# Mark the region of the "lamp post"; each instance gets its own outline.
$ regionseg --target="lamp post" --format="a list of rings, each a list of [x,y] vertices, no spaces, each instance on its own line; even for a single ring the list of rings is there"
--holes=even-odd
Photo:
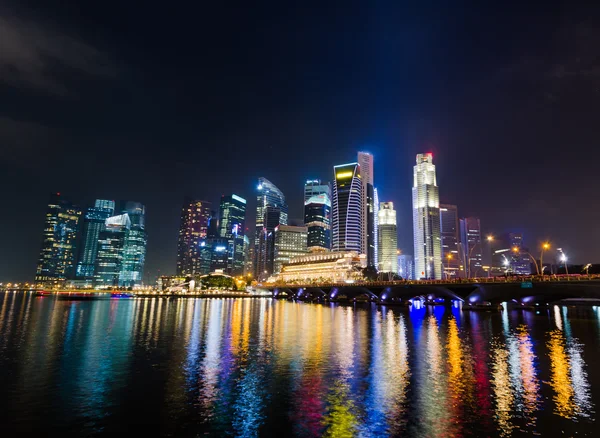
[[[529,252],[525,251],[523,251],[524,253],[528,255],[533,262],[536,269],[537,275],[540,275],[540,270],[538,267],[537,261],[536,260]],[[522,251],[517,247],[513,247],[512,250],[515,254],[518,254]]]
[[[550,245],[548,242],[544,242],[542,245],[541,249],[540,258],[540,266],[541,274],[543,277],[543,256],[544,250],[546,250],[550,249]]]
[[[449,279],[450,261],[451,259],[452,261],[452,254],[447,254],[447,258],[448,262],[447,263],[446,277],[447,281]]]
[[[569,274],[568,271],[567,260],[568,260],[562,249],[563,248],[557,248],[557,252],[558,250],[561,254],[561,258],[560,259],[564,264],[567,277],[567,279]]]

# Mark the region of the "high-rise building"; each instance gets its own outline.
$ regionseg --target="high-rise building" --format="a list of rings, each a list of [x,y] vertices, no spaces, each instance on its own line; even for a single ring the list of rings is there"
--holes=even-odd
[[[123,250],[122,266],[119,276],[119,286],[126,287],[131,287],[141,285],[143,281],[144,268],[146,255],[147,237],[145,225],[145,206],[138,202],[128,201],[123,203],[122,213],[128,215],[131,224],[125,235]]]
[[[288,221],[288,207],[284,195],[275,185],[265,178],[261,177],[258,182],[257,191],[257,204],[254,255],[254,275],[257,280],[263,280],[273,273],[274,253],[274,230],[277,225],[287,225]]]
[[[414,257],[415,275],[416,279],[425,278],[442,279],[441,245],[439,207],[439,193],[436,181],[436,174],[432,153],[417,154],[414,169],[414,179],[412,191],[414,247]]]
[[[119,281],[123,267],[124,251],[127,234],[132,225],[129,215],[126,213],[121,215],[111,216],[105,220],[105,225],[99,234],[95,273],[95,285],[98,287],[114,287],[119,286]]]
[[[79,220],[82,212],[68,201],[61,199],[60,193],[53,193],[47,206],[43,235],[43,240],[35,277],[36,283],[52,285],[60,285],[66,280],[72,278],[75,272],[75,247]]]
[[[324,194],[331,198],[331,188],[328,183],[324,183],[318,179],[314,180],[306,180],[304,188],[304,202],[306,203],[310,198]]]
[[[414,280],[414,274],[413,257],[410,255],[398,254],[397,258],[398,262],[398,274],[402,279],[409,280]]]
[[[531,275],[531,260],[528,254],[528,248],[523,247],[523,235],[520,233],[506,233],[499,236],[495,236],[490,243],[491,247],[491,275],[497,276],[506,274]]]
[[[378,228],[378,222],[379,200],[378,191],[375,187],[373,191],[374,196],[373,197],[373,201],[375,209],[374,214],[374,222],[375,220],[374,229],[374,237],[375,249],[374,253],[375,257],[375,261],[374,266],[377,267],[379,266],[379,259],[378,261],[379,253],[379,245]]]
[[[249,276],[251,277],[253,273],[253,256],[254,252],[253,247],[247,234],[244,234],[244,270],[243,274],[247,277]]]
[[[331,246],[331,201],[326,192],[318,195],[314,195],[305,202],[304,211],[304,223],[308,230],[307,246],[310,251],[330,250]]]
[[[307,253],[307,243],[308,227],[297,226],[279,225],[274,230],[275,239],[274,250],[274,274],[280,273],[284,264],[287,264],[293,258]]]
[[[484,275],[484,272],[482,266],[483,253],[480,222],[479,218],[475,217],[467,217],[460,220],[461,243],[463,251],[462,255],[465,261],[465,268],[467,278],[472,278]]]
[[[363,186],[363,244],[361,252],[366,254],[367,258],[367,265],[375,267],[378,266],[375,263],[377,258],[376,251],[376,245],[375,237],[376,233],[375,228],[376,221],[375,217],[377,208],[374,202],[374,176],[373,155],[366,152],[358,152],[358,160]]]
[[[396,212],[394,209],[393,202],[383,202],[379,204],[378,219],[378,236],[379,240],[378,245],[379,252],[378,256],[379,264],[378,271],[388,273],[396,273],[398,269],[397,262],[397,221]]]
[[[363,197],[363,184],[361,178],[361,170],[358,163],[351,163],[334,166],[334,180],[332,194],[332,250],[337,252],[340,251],[353,251],[360,254],[364,254],[364,229],[363,222],[364,218]]]
[[[115,204],[114,200],[103,200],[97,199],[94,206],[87,208],[83,220],[83,224],[79,256],[76,271],[76,276],[81,279],[93,280],[95,271],[99,234],[104,228],[106,219],[114,214]]]
[[[457,209],[457,205],[445,204],[440,204],[440,228],[442,255],[443,268],[446,278],[454,278],[459,275],[462,264],[462,256],[459,252],[459,225]]]
[[[244,244],[245,230],[246,200],[237,195],[233,194],[228,196],[222,195],[220,203],[220,209],[219,236],[227,240],[227,265],[224,272],[230,275],[235,276],[242,275],[244,271]]]
[[[211,214],[211,206],[210,202],[186,198],[182,208],[179,232],[178,245],[177,266],[176,271],[177,275],[185,275],[208,274],[210,270],[211,256],[210,251],[207,247],[206,242]]]
[[[210,266],[209,271],[212,272],[228,273],[229,267],[229,239],[224,237],[209,237],[206,241],[206,247],[208,248],[210,255]]]

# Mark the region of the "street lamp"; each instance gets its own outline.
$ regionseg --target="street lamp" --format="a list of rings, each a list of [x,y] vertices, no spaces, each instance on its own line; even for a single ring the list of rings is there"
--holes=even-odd
[[[564,263],[566,275],[568,276],[569,274],[568,275],[567,257],[564,253],[562,249],[563,248],[557,248],[557,252],[558,250],[561,254],[560,260]]]
[[[529,252],[525,251],[523,251],[524,253],[528,255],[533,262],[536,269],[537,275],[540,275],[540,270],[538,267],[537,261],[536,260]],[[521,249],[520,248],[515,246],[515,247],[512,248],[512,250],[515,254],[519,254],[521,251]]]
[[[452,254],[447,254],[447,261],[448,259],[446,274],[446,278],[448,281],[449,277],[450,265],[450,260],[452,260]]]
[[[541,273],[543,276],[543,256],[544,250],[546,250],[550,249],[550,245],[548,242],[544,242],[542,245],[541,249],[540,258],[540,267]]]

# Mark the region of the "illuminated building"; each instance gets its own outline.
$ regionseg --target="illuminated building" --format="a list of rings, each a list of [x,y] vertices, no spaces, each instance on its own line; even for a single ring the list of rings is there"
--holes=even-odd
[[[281,272],[278,276],[279,281],[292,282],[330,282],[339,283],[357,279],[362,277],[361,270],[366,267],[366,255],[360,255],[356,252],[319,252],[293,258],[288,264],[284,264]]]
[[[253,254],[254,252],[253,247],[248,236],[244,234],[244,270],[243,274],[246,276],[252,276],[253,270]]]
[[[128,201],[124,203],[123,213],[128,215],[131,225],[125,235],[123,250],[122,266],[119,276],[119,286],[126,287],[131,287],[139,285],[143,282],[143,277],[146,254],[147,236],[145,226],[145,206],[138,202]]]
[[[69,202],[60,198],[60,192],[51,195],[46,212],[42,244],[35,279],[37,284],[60,285],[75,274],[75,247],[79,220],[82,212]]]
[[[229,262],[230,258],[229,245],[230,240],[223,237],[211,237],[207,239],[206,244],[210,252],[210,265],[209,272],[218,272],[225,273],[229,268]]]
[[[378,218],[379,202],[378,189],[374,187],[373,194],[373,201],[375,209],[374,214],[374,237],[375,249],[374,253],[375,257],[375,261],[374,266],[378,267],[379,265],[378,258],[379,254],[379,250],[378,245],[379,245],[378,230]]]
[[[104,200],[96,199],[94,207],[87,208],[83,220],[83,225],[80,250],[76,271],[76,276],[81,279],[93,279],[95,270],[99,234],[104,228],[105,220],[114,214],[115,206],[115,202],[111,200]]]
[[[107,218],[103,229],[99,234],[98,248],[96,260],[95,279],[95,285],[98,287],[115,287],[119,285],[119,279],[122,269],[126,235],[131,226],[131,221],[128,214],[122,214]]]
[[[287,225],[288,221],[288,207],[283,194],[275,185],[265,178],[261,177],[258,182],[257,191],[257,203],[255,235],[254,256],[254,277],[258,280],[265,279],[273,273],[274,255],[274,230],[277,225]]]
[[[396,212],[394,209],[393,202],[383,202],[379,204],[378,219],[378,239],[379,237],[378,248],[379,252],[378,257],[379,264],[378,268],[379,272],[396,273],[398,269],[397,262],[397,223]]]
[[[490,274],[494,276],[509,274],[526,275],[531,275],[531,260],[528,254],[528,249],[523,246],[523,237],[521,233],[507,233],[499,236],[495,236],[491,243],[491,247],[492,257]]]
[[[467,217],[460,220],[461,243],[463,250],[463,258],[465,261],[465,268],[467,277],[471,278],[480,276],[484,274],[482,267],[482,246],[480,220],[476,217]]]
[[[412,191],[413,217],[414,252],[415,278],[425,278],[442,279],[441,245],[439,207],[439,192],[436,181],[436,174],[432,153],[417,154],[414,169],[414,179]]]
[[[331,201],[329,197],[325,192],[311,197],[305,201],[304,212],[304,223],[308,230],[307,246],[310,251],[321,250],[330,250],[331,246]]]
[[[178,244],[177,263],[176,271],[179,276],[183,275],[206,274],[210,271],[210,262],[211,256],[206,247],[206,241],[211,214],[211,203],[199,200],[186,199],[182,208],[179,232]]]
[[[331,186],[327,183],[323,183],[318,179],[315,180],[306,180],[304,188],[304,202],[306,203],[310,198],[324,194],[331,198]]]
[[[363,254],[364,244],[363,234],[364,230],[363,185],[361,178],[361,170],[358,163],[343,164],[345,165],[334,166],[334,180],[332,194],[332,250],[336,252],[343,251],[353,251],[359,254]]]
[[[462,266],[463,255],[459,251],[459,225],[457,209],[457,205],[444,204],[440,204],[440,230],[443,270],[447,273],[448,277],[457,277]]]
[[[246,200],[234,194],[228,196],[222,195],[220,203],[220,208],[219,237],[227,239],[227,265],[223,272],[235,276],[243,274],[244,270],[244,246],[245,230]]]
[[[398,270],[398,275],[403,279],[410,280],[414,280],[414,274],[413,257],[410,255],[398,254],[397,258]]]
[[[282,266],[290,261],[294,257],[307,253],[307,242],[308,228],[299,226],[278,225],[274,231],[274,274],[281,272]]]
[[[363,208],[363,242],[361,252],[367,255],[367,265],[377,267],[376,261],[377,257],[376,252],[376,248],[377,244],[375,240],[376,236],[375,226],[377,222],[375,218],[377,207],[374,202],[374,184],[373,155],[366,152],[358,152],[358,163],[360,167],[360,171],[363,184],[363,200],[362,204]]]

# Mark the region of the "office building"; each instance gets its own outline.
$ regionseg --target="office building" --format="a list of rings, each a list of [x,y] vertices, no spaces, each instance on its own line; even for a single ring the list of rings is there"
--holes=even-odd
[[[243,274],[247,277],[252,277],[253,273],[253,258],[254,250],[251,241],[246,233],[244,236],[244,269]]]
[[[280,273],[283,265],[288,263],[293,258],[307,253],[307,243],[308,227],[297,226],[279,225],[274,229],[274,274]]]
[[[308,230],[307,245],[309,251],[328,251],[331,247],[331,201],[329,197],[325,192],[311,197],[305,201],[304,210],[304,223]]]
[[[287,225],[288,221],[288,207],[283,193],[275,185],[265,178],[261,177],[258,182],[257,191],[257,202],[255,235],[254,254],[254,277],[260,281],[265,279],[273,273],[274,263],[274,229],[279,225]]]
[[[42,244],[35,277],[36,283],[46,285],[62,285],[67,279],[71,279],[75,273],[75,249],[78,226],[82,211],[68,201],[62,199],[60,193],[54,193],[50,197],[46,212]]]
[[[366,266],[366,257],[364,254],[360,255],[356,252],[318,252],[296,257],[290,260],[289,263],[283,265],[282,272],[278,274],[278,280],[286,282],[297,282],[301,283],[318,282],[323,282],[342,283],[362,279],[362,271]]]
[[[492,276],[505,275],[529,275],[532,273],[531,266],[531,259],[528,254],[528,248],[523,246],[523,235],[520,233],[506,233],[499,236],[495,236],[490,243],[491,247],[491,269],[490,273]]]
[[[331,198],[331,188],[328,183],[324,183],[318,179],[313,180],[306,180],[304,188],[304,200],[305,204],[311,197],[322,195],[324,194],[328,196],[327,197]]]
[[[97,199],[93,207],[88,207],[84,215],[79,255],[76,271],[76,277],[85,280],[93,280],[95,271],[99,234],[104,228],[106,219],[114,215],[115,207],[115,202],[112,200],[103,200]]]
[[[480,222],[479,218],[475,217],[467,217],[460,220],[461,245],[463,250],[463,258],[465,266],[466,276],[469,278],[479,277],[485,275],[482,266],[483,252]]]
[[[332,189],[332,250],[336,252],[344,252],[353,251],[359,254],[364,254],[364,230],[363,185],[361,178],[361,170],[358,163],[351,163],[334,166],[334,181]]]
[[[230,239],[223,237],[209,237],[206,241],[206,248],[210,256],[210,260],[209,273],[213,273],[215,272],[227,274],[230,266],[229,262],[230,260]]]
[[[379,252],[378,257],[379,262],[378,271],[386,273],[397,273],[398,269],[397,262],[397,221],[396,212],[394,209],[393,202],[383,202],[379,204],[378,219],[378,239],[379,237],[378,248]]]
[[[459,224],[457,206],[449,204],[440,204],[440,231],[443,269],[445,274],[445,278],[455,278],[460,275],[464,258],[461,253],[459,245],[460,241],[459,236]]]
[[[211,203],[204,201],[186,198],[182,207],[178,241],[177,265],[176,269],[177,275],[208,274],[210,270],[211,256],[210,251],[206,246],[209,224],[212,216],[211,211]]]
[[[219,236],[227,240],[227,265],[224,272],[230,275],[235,276],[242,275],[244,271],[244,244],[245,230],[246,200],[237,195],[233,194],[228,196],[222,195],[220,203]]]
[[[374,238],[375,248],[374,252],[375,260],[374,266],[377,267],[379,266],[378,255],[379,257],[379,249],[378,244],[379,246],[378,229],[378,221],[379,199],[378,192],[377,188],[374,188],[373,193],[373,203],[375,208],[374,215]]]
[[[146,255],[147,237],[145,223],[145,206],[138,202],[128,201],[123,203],[122,213],[129,217],[130,225],[125,234],[122,263],[121,271],[119,275],[119,286],[124,287],[132,287],[141,285],[143,282],[143,278]]]
[[[105,225],[99,235],[95,274],[95,286],[100,288],[109,287],[107,288],[119,286],[119,280],[123,266],[124,250],[127,233],[131,227],[131,221],[127,213],[119,215],[111,216],[105,220]]]
[[[363,200],[362,204],[363,208],[363,242],[361,252],[366,254],[368,266],[376,267],[376,245],[375,237],[376,233],[375,228],[376,221],[375,216],[377,207],[374,202],[374,176],[373,155],[366,152],[358,152],[358,162],[363,185]]]
[[[413,257],[410,255],[400,254],[400,252],[397,256],[398,270],[398,274],[402,279],[409,280],[414,280],[414,274]]]
[[[414,259],[415,275],[418,279],[423,278],[442,279],[441,243],[440,228],[439,193],[436,178],[436,174],[432,153],[416,155],[416,165],[414,166],[412,195],[413,215]]]

